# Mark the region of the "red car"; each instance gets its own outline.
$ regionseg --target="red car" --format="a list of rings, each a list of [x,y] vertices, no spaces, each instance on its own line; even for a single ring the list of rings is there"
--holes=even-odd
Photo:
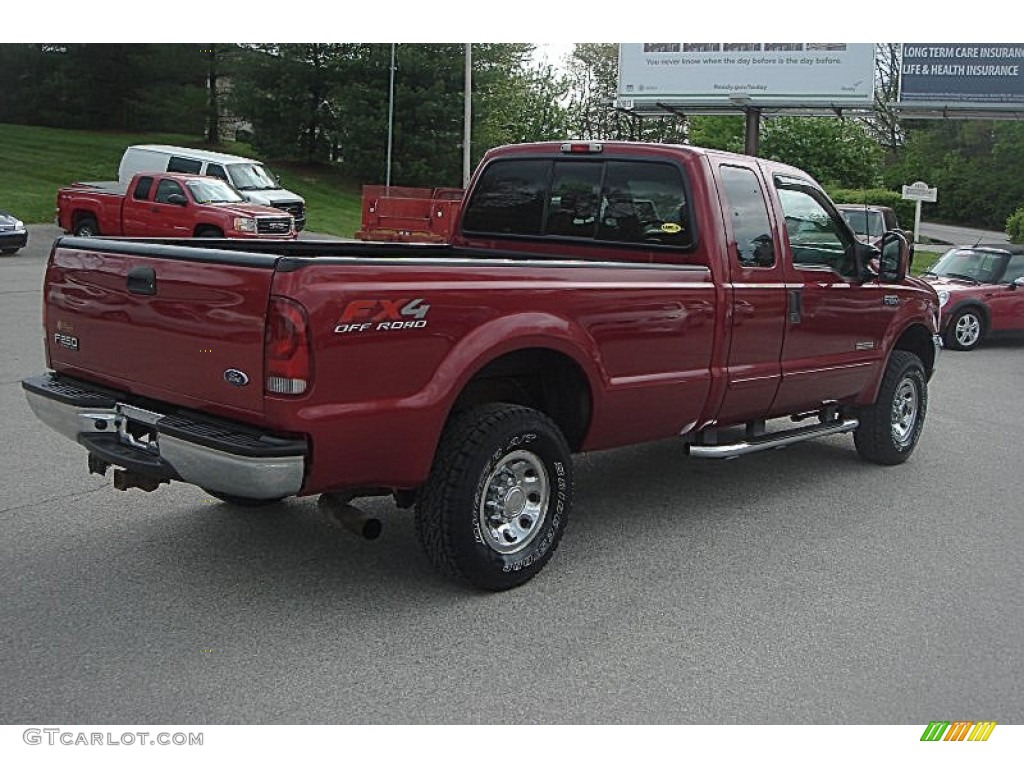
[[[937,291],[941,308],[941,328],[945,346],[955,350],[972,350],[991,334],[1006,332],[1024,332],[1024,246],[999,244],[951,248],[923,275]]]

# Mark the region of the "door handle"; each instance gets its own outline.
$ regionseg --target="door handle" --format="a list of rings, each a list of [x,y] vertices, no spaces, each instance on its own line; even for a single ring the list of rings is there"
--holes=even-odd
[[[799,289],[788,290],[788,309],[787,316],[789,324],[800,324],[802,316],[802,291]]]
[[[155,295],[157,291],[155,270],[151,267],[145,266],[136,266],[129,271],[126,279],[127,289],[130,293],[141,295]]]

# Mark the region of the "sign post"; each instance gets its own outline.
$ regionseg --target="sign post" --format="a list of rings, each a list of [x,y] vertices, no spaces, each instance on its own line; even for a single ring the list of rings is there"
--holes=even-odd
[[[921,202],[937,202],[937,188],[930,188],[924,181],[918,181],[910,185],[903,185],[902,190],[902,200],[916,200],[914,228],[913,232],[915,244],[919,242],[919,233],[921,214]]]

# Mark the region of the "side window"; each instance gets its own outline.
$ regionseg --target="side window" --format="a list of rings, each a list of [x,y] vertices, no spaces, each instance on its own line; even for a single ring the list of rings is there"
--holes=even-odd
[[[180,173],[199,174],[202,166],[200,161],[174,156],[169,159],[167,166],[167,172],[172,173]]]
[[[136,200],[144,201],[148,199],[153,183],[153,178],[148,176],[139,178],[132,197]]]
[[[552,235],[593,238],[597,227],[602,167],[602,163],[580,162],[556,162],[548,201],[545,233]]]
[[[601,199],[600,225],[597,232],[597,239],[602,240],[659,245],[688,246],[693,244],[693,232],[685,190],[680,170],[675,166],[666,163],[650,162],[607,161]]]
[[[1015,281],[1017,278],[1024,277],[1024,255],[1019,254],[1011,256],[1003,277],[1002,282],[1009,284]]]
[[[776,262],[770,221],[765,199],[756,175],[751,169],[732,166],[722,166],[720,172],[729,209],[736,250],[735,255],[740,265],[745,268],[758,267],[772,267]]]
[[[205,175],[221,179],[227,181],[227,175],[223,166],[217,164],[209,163],[206,168]]]
[[[813,268],[817,267],[830,269],[845,277],[855,277],[855,265],[852,252],[853,243],[849,241],[846,229],[833,219],[817,191],[811,187],[776,178],[776,186],[786,224],[786,228],[794,265],[798,267]]]
[[[175,181],[171,179],[161,179],[158,185],[154,201],[160,203],[168,203],[171,195],[175,194],[184,195],[182,187]]]
[[[550,160],[513,160],[494,162],[487,167],[467,204],[462,223],[463,231],[470,232],[501,234],[537,235],[541,233],[545,199],[551,165]]]

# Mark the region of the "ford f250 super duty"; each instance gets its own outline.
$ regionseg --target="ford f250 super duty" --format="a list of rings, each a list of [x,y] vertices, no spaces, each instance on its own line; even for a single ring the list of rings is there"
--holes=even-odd
[[[193,484],[232,504],[247,505],[314,493],[329,516],[372,537],[378,530],[351,502],[358,497],[392,494],[400,507],[415,507],[415,526],[427,556],[442,572],[494,591],[530,580],[549,561],[565,530],[573,501],[573,454],[676,436],[692,458],[729,458],[825,435],[852,433],[857,452],[872,463],[899,464],[915,450],[926,418],[929,382],[939,353],[937,293],[907,272],[908,251],[900,234],[887,235],[879,248],[859,242],[817,183],[798,169],[765,160],[684,146],[572,142],[509,146],[488,151],[473,177],[450,244],[111,240],[67,236],[55,242],[44,278],[44,322],[48,372],[22,382],[37,417],[86,449],[91,472],[114,470],[115,487],[151,490],[170,480]]]
[[[57,223],[64,231],[80,236],[244,238],[294,239],[297,235],[294,219],[289,213],[265,206],[249,203],[223,181],[209,177],[183,174],[144,173],[135,175],[127,185],[116,182],[82,182],[59,189],[57,197]]]

